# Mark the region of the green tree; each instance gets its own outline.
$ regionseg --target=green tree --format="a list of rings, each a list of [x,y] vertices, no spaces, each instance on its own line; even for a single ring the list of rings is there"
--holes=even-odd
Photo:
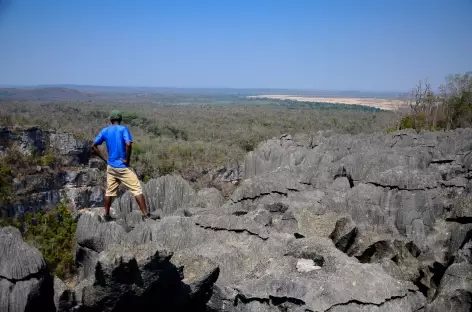
[[[7,220],[3,220],[0,226],[11,225],[16,227],[21,231],[26,242],[34,246],[39,249],[45,259],[49,269],[52,273],[60,278],[65,279],[69,278],[75,271],[73,258],[76,226],[76,222],[71,213],[67,208],[65,202],[57,207],[48,211],[28,212],[21,217]]]
[[[440,98],[442,109],[444,120],[443,124],[446,129],[452,129],[462,127],[469,127],[472,123],[472,72],[468,72],[464,74],[460,74],[450,75],[446,77],[446,82],[440,86]]]
[[[10,204],[12,195],[11,178],[11,168],[6,164],[2,162],[1,164],[0,162],[0,206],[2,206]]]
[[[472,72],[467,72],[469,73],[452,75],[446,77],[446,82],[440,86],[438,95],[434,93],[430,85],[425,81],[420,81],[414,90],[413,89],[404,106],[399,110],[400,116],[398,124],[398,129],[412,128],[418,130],[427,130],[452,129],[472,126]]]

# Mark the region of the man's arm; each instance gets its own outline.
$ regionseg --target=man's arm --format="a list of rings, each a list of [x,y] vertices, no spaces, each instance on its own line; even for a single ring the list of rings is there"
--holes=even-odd
[[[123,130],[123,138],[126,143],[126,157],[125,164],[128,166],[130,166],[130,162],[132,150],[132,145],[133,141],[132,136],[128,128],[126,127],[124,132]]]
[[[102,144],[104,140],[104,137],[103,130],[97,135],[98,136],[94,138],[92,146],[92,151],[105,162],[107,162],[107,161],[97,146]]]
[[[107,161],[103,155],[95,142],[92,145],[92,151],[105,162],[107,162]]]
[[[130,166],[130,162],[132,150],[132,142],[126,142],[126,158],[125,162],[127,166]]]

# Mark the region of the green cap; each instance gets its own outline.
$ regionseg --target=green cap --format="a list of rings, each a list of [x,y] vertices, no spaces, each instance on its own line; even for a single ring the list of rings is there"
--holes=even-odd
[[[112,110],[114,111],[111,111],[109,119],[112,121],[114,120],[119,121],[123,120],[122,119],[122,115],[121,111],[117,110]]]

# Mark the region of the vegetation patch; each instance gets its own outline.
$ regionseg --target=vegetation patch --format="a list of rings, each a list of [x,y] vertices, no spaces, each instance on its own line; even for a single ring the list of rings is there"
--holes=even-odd
[[[448,130],[452,129],[470,127],[472,124],[472,72],[468,72],[463,74],[451,75],[447,77],[445,82],[439,87],[439,91],[435,93],[427,80],[421,81],[416,86],[410,93],[403,106],[398,109],[399,116],[396,129],[414,129],[418,131],[424,130],[429,131]]]
[[[12,199],[12,171],[10,167],[6,164],[4,162],[0,162],[0,207],[3,206],[8,205],[11,203]]]
[[[21,217],[9,219],[0,219],[0,226],[13,226],[19,229],[23,236],[25,241],[35,247],[41,252],[45,259],[49,269],[52,273],[62,279],[70,278],[75,272],[74,265],[74,246],[75,240],[76,222],[70,211],[69,211],[64,203],[57,207],[48,211],[28,212]]]

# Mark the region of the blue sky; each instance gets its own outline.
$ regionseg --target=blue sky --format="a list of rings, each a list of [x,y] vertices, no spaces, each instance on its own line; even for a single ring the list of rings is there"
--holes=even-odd
[[[13,3],[0,17],[0,85],[65,84],[108,85],[117,86],[296,88],[326,90],[401,91],[413,87],[418,80],[427,77],[434,87],[443,82],[445,75],[472,71],[472,0],[211,0],[126,0],[9,0]]]

